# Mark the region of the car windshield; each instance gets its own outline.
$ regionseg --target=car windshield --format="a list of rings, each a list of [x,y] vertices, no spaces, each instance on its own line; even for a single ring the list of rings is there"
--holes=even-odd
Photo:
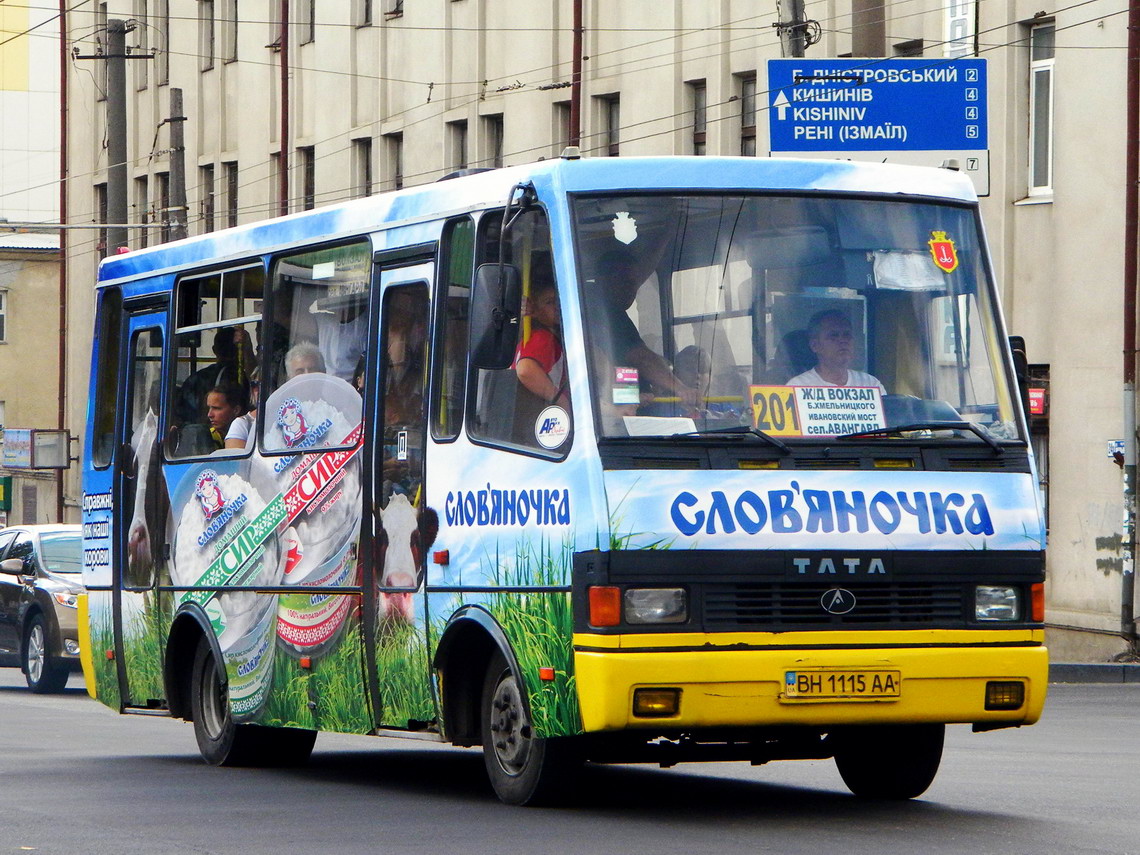
[[[39,538],[40,546],[40,558],[44,568],[50,572],[65,574],[79,574],[82,569],[82,541],[79,532],[42,533]]]
[[[595,411],[604,437],[655,436],[754,428],[793,441],[861,433],[881,439],[894,426],[919,439],[934,436],[974,443],[1019,439],[1019,426],[1002,355],[1004,348],[975,209],[922,201],[848,197],[747,195],[582,195],[574,200],[574,217]]]

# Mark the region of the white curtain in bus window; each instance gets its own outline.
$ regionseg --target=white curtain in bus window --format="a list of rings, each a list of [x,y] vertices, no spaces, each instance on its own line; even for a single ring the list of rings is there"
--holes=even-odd
[[[262,389],[265,402],[261,445],[267,452],[293,452],[354,445],[359,439],[362,415],[360,392],[368,338],[371,250],[369,243],[359,243],[311,250],[277,259],[272,268],[272,315],[267,334],[268,384]]]

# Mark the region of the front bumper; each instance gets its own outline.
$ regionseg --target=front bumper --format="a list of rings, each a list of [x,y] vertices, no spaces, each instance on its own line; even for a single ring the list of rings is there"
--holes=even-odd
[[[797,725],[818,726],[900,723],[975,723],[992,726],[1032,724],[1041,716],[1048,679],[1048,659],[1043,630],[1020,630],[1011,632],[931,631],[872,633],[855,641],[850,633],[740,633],[727,637],[709,634],[618,636],[578,634],[574,636],[576,681],[584,731],[599,732],[633,729],[694,730],[705,728]],[[786,673],[820,669],[824,673],[839,671],[897,671],[902,682],[897,698],[790,699],[785,692]],[[637,688],[680,688],[680,707],[676,716],[645,718],[633,715],[633,694]],[[987,681],[1019,681],[1025,684],[1025,702],[1015,710],[985,710]]]

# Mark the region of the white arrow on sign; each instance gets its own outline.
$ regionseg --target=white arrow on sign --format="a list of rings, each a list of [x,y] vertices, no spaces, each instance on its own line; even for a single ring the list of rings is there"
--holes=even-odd
[[[772,106],[777,110],[777,119],[781,121],[786,118],[786,113],[790,105],[789,99],[786,96],[782,90],[781,90],[774,101]]]

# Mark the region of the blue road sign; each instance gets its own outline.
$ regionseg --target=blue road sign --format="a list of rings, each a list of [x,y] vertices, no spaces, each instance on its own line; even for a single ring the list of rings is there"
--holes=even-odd
[[[770,149],[779,152],[820,151],[987,150],[987,112],[986,61],[982,59],[866,59],[781,59],[768,61]]]

